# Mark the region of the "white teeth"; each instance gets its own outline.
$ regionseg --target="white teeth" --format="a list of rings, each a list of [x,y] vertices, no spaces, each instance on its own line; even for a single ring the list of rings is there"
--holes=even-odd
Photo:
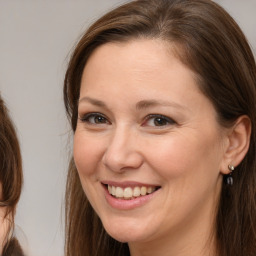
[[[135,197],[139,197],[140,195],[140,188],[139,187],[135,187],[133,191],[133,196]]]
[[[116,187],[115,196],[118,198],[122,198],[124,194],[124,190],[122,188],[118,187]]]
[[[124,191],[124,198],[131,198],[133,194],[133,192],[131,188],[129,187],[127,188],[125,188]]]
[[[146,195],[147,191],[147,189],[144,185],[142,188],[141,186],[141,195]]]
[[[156,189],[155,187],[148,187],[144,186],[140,187],[137,186],[133,188],[129,187],[124,188],[112,186],[108,185],[108,190],[111,195],[117,197],[115,198],[131,199],[135,197],[144,196],[147,194],[149,194],[153,193]]]
[[[115,196],[116,194],[116,188],[113,186],[112,185],[112,189],[110,193]],[[110,187],[109,185],[108,187]]]

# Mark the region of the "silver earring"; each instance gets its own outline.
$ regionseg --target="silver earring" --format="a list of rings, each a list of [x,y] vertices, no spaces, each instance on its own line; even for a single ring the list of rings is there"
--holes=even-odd
[[[224,176],[225,181],[225,185],[226,184],[230,186],[234,185],[233,184],[233,180],[232,173],[234,170],[235,169],[233,165],[228,165],[228,170],[229,168],[230,173]]]

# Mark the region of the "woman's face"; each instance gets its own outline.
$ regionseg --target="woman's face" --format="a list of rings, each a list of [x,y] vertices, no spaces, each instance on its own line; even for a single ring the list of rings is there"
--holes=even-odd
[[[151,242],[168,237],[183,235],[189,231],[194,229],[202,235],[209,230],[213,219],[222,181],[220,170],[224,163],[224,154],[227,137],[224,130],[216,120],[216,112],[210,101],[200,91],[195,80],[195,75],[173,55],[164,42],[157,40],[135,40],[125,43],[108,43],[95,50],[89,59],[83,73],[78,110],[79,116],[74,138],[74,158],[83,188],[90,202],[102,221],[107,232],[117,240],[133,243],[138,242]]]

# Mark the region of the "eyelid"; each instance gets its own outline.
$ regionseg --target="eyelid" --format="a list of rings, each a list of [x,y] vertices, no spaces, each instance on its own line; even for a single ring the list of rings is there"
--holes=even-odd
[[[88,120],[89,118],[98,116],[100,117],[104,117],[102,118],[106,119],[107,122],[105,123],[111,124],[111,123],[107,117],[103,114],[99,112],[88,112],[90,113],[86,113],[78,116],[78,118],[81,122],[90,124],[94,125],[94,124],[95,123],[90,123]],[[95,124],[95,125],[99,125],[100,124]]]
[[[170,125],[177,124],[177,122],[173,119],[164,115],[160,114],[150,114],[147,116],[146,117],[143,122],[143,126],[147,126],[144,124],[149,121],[151,119],[156,118],[160,118],[167,121],[168,123],[167,125],[163,125],[155,126],[153,127],[159,127],[157,128],[165,127]]]

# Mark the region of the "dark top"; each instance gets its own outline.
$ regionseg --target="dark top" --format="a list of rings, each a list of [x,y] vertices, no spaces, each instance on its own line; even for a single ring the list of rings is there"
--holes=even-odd
[[[17,239],[16,238],[12,238],[9,242],[3,249],[3,255],[1,256],[25,256],[21,247]]]

